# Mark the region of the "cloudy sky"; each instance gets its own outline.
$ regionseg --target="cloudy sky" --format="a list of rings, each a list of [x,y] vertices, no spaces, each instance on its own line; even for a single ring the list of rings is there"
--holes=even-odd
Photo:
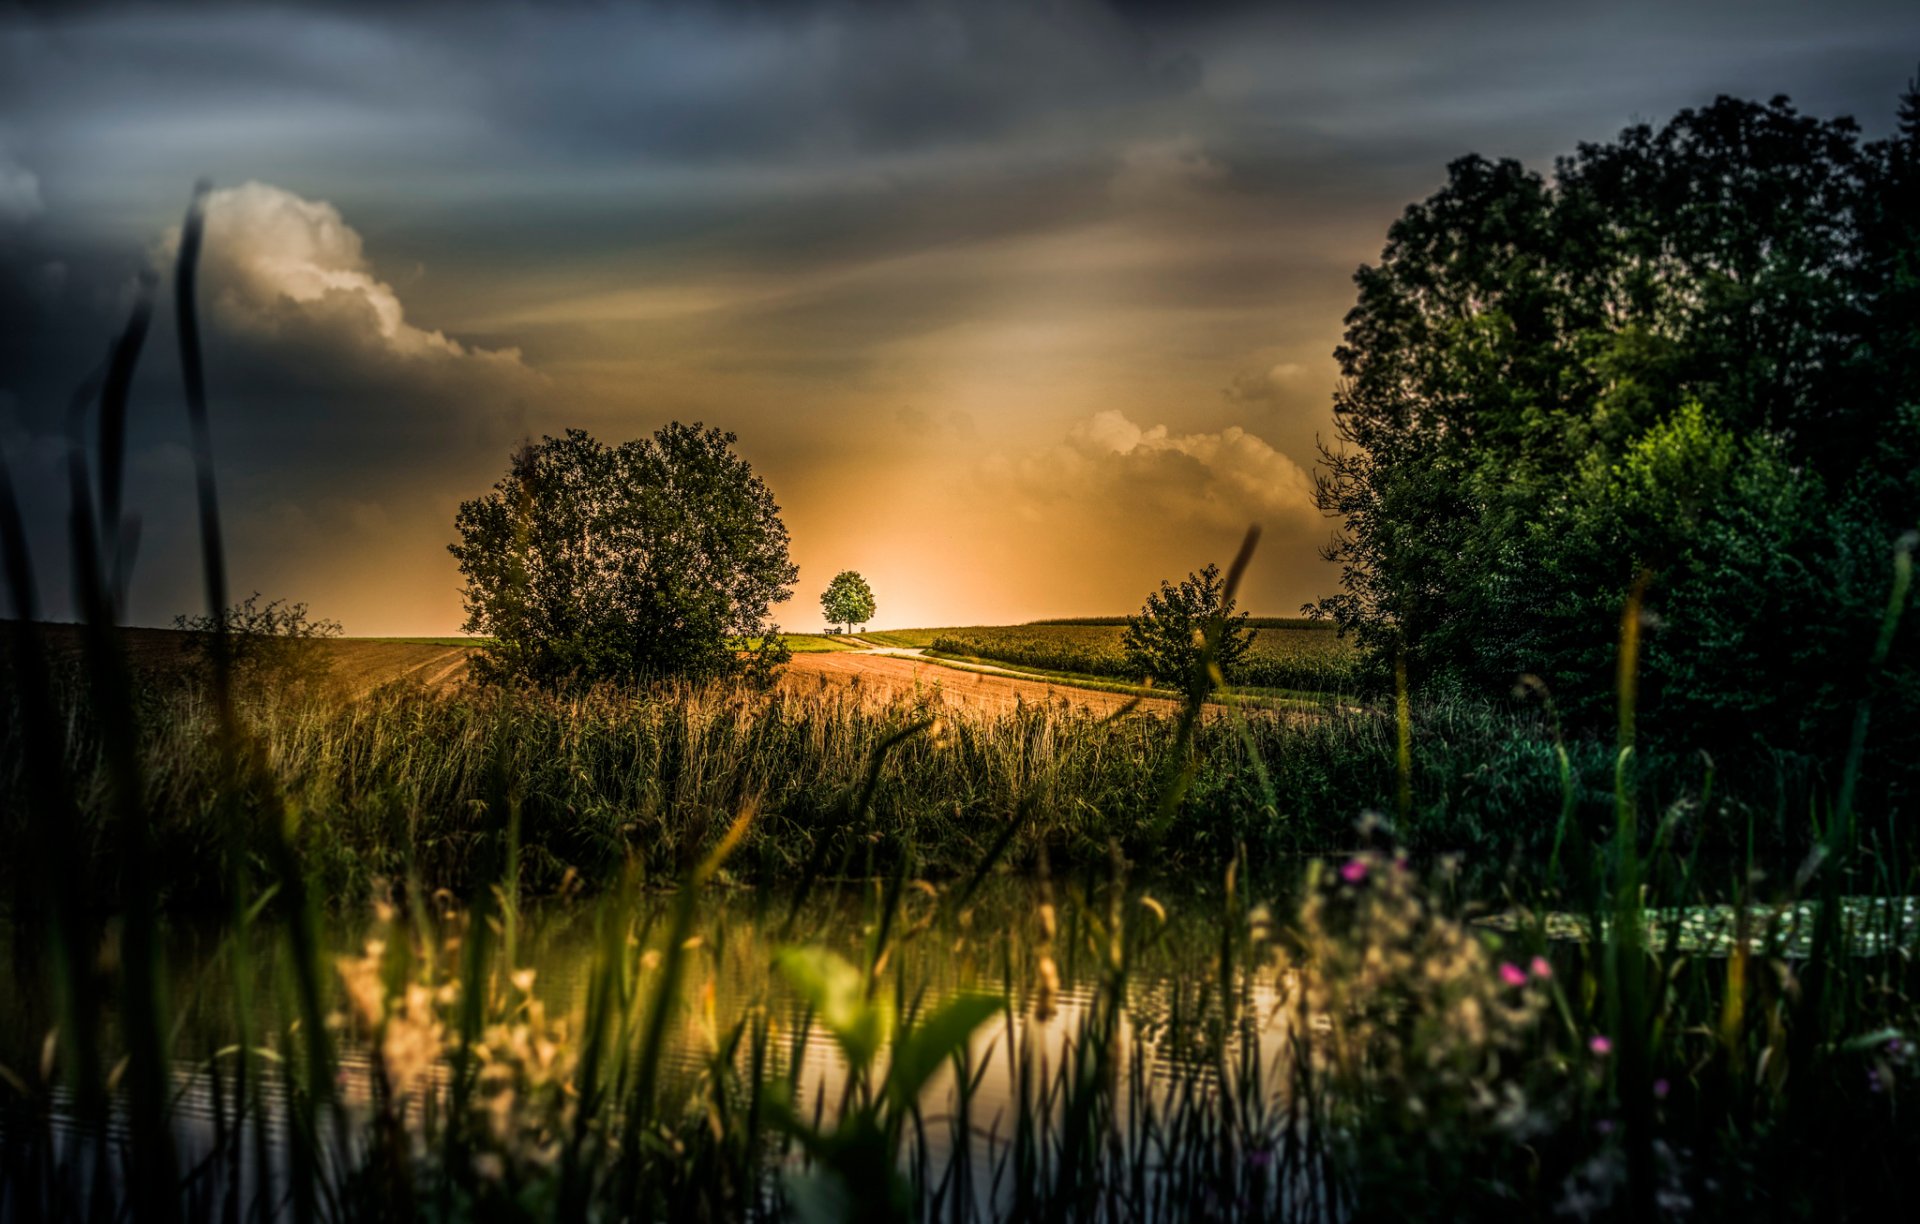
[[[1287,614],[1336,583],[1316,551],[1330,529],[1309,504],[1316,438],[1329,432],[1333,358],[1356,266],[1378,254],[1390,221],[1468,151],[1550,167],[1552,156],[1720,94],[1789,95],[1813,114],[1851,113],[1878,136],[1920,60],[1920,9],[1909,0],[1658,2],[1144,4],[1101,0],[492,4],[0,5],[0,441],[24,502],[48,609],[68,607],[62,549],[67,400],[104,353],[146,270],[165,266],[194,179],[215,182],[201,290],[233,587],[304,600],[358,634],[449,633],[461,620],[457,571],[446,551],[458,502],[490,487],[518,439],[577,425],[613,441],[680,418],[728,428],[783,505],[801,575],[787,627],[818,628],[818,590],[840,568],[868,575],[885,625],[977,623],[1128,611],[1157,580],[1227,556],[1250,521],[1267,532],[1248,585],[1256,613]],[[160,309],[136,396],[129,502],[142,524],[130,619],[156,625],[198,607],[191,471],[170,312]]]

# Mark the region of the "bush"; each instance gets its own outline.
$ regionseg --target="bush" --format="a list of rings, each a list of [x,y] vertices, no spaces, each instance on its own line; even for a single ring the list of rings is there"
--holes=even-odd
[[[1210,564],[1175,585],[1162,581],[1159,590],[1149,595],[1140,615],[1129,619],[1122,641],[1129,664],[1138,673],[1175,687],[1190,698],[1199,699],[1233,672],[1254,641],[1254,633],[1246,627],[1247,613],[1234,614],[1234,603],[1216,565]]]
[[[175,627],[190,634],[184,641],[185,650],[201,664],[211,664],[216,657],[218,636],[224,621],[227,663],[234,684],[243,691],[307,686],[324,680],[332,671],[328,659],[317,646],[318,640],[339,636],[342,627],[336,620],[311,618],[306,604],[276,599],[261,606],[257,590],[217,619],[210,614],[175,617]]]

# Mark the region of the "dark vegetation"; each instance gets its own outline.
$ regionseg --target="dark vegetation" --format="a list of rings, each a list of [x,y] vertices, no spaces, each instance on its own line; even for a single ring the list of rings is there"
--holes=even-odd
[[[320,640],[339,636],[342,627],[337,621],[310,616],[307,604],[277,599],[262,604],[256,591],[218,616],[210,614],[176,616],[175,627],[188,635],[183,643],[185,653],[202,668],[212,667],[224,641],[225,665],[236,681],[246,686],[283,688],[311,685],[327,678],[327,660],[314,646]]]
[[[1920,521],[1920,94],[1908,93],[1893,138],[1864,144],[1852,120],[1805,117],[1782,98],[1761,104],[1726,98],[1560,160],[1550,181],[1514,162],[1467,157],[1450,166],[1447,186],[1394,223],[1379,263],[1362,269],[1340,357],[1339,447],[1326,451],[1320,503],[1344,525],[1329,555],[1342,565],[1345,591],[1317,607],[1357,637],[1383,679],[1402,658],[1414,689],[1502,698],[1525,676],[1570,735],[1610,735],[1615,677],[1611,617],[1637,586],[1649,615],[1637,716],[1644,752],[1711,752],[1730,772],[1793,757],[1801,770],[1842,756],[1857,705],[1872,687],[1885,733],[1869,772],[1880,802],[1909,806],[1920,749],[1920,645],[1905,637],[1877,676],[1864,666],[1884,604],[1885,557]]]
[[[910,845],[920,870],[936,877],[960,874],[1003,835],[1007,862],[1030,865],[1043,845],[1057,864],[1104,864],[1112,846],[1171,871],[1204,872],[1243,844],[1259,861],[1352,843],[1355,820],[1396,804],[1395,731],[1390,717],[1351,708],[1286,719],[1262,714],[1204,719],[1192,732],[1198,764],[1172,839],[1155,826],[1155,801],[1176,752],[1168,719],[1144,715],[1113,719],[1053,705],[1000,715],[943,712],[940,734],[913,736],[875,760],[882,743],[937,711],[872,705],[847,692],[763,694],[730,684],[548,694],[490,687],[446,697],[403,682],[352,704],[322,690],[242,687],[241,727],[264,763],[239,802],[249,810],[285,812],[291,845],[339,904],[367,898],[374,880],[418,877],[430,887],[468,888],[491,860],[473,800],[496,786],[517,811],[522,890],[529,895],[612,886],[632,864],[653,878],[671,878],[701,854],[745,802],[759,813],[729,863],[739,877],[778,883],[821,853],[833,864],[881,837],[883,861]],[[1541,861],[1553,846],[1563,797],[1555,744],[1482,705],[1418,708],[1413,724],[1411,805],[1398,830],[1408,848],[1428,853],[1470,849],[1480,861]],[[140,688],[137,752],[149,829],[139,852],[170,909],[222,908],[229,887],[253,888],[266,848],[253,838],[235,843],[208,809],[209,786],[220,770],[218,717],[199,686],[179,679]],[[1829,791],[1824,778],[1724,779],[1711,809],[1695,805],[1707,768],[1695,762],[1638,780],[1648,810],[1672,812],[1672,837],[1729,852],[1754,844],[1784,852],[1812,835],[1807,803]],[[1604,833],[1613,818],[1614,751],[1575,745],[1569,755],[1576,833]],[[102,724],[72,687],[58,694],[78,718],[64,747],[65,765],[83,795],[108,793]],[[96,904],[112,906],[134,867],[101,811],[91,808],[82,889]],[[24,768],[23,713],[14,707],[0,753],[15,780]],[[9,886],[31,885],[40,868],[29,856],[6,856],[0,874]],[[26,837],[28,806],[9,801],[4,837]]]

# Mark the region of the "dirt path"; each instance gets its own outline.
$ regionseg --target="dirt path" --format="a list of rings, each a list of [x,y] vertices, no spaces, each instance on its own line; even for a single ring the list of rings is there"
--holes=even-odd
[[[465,680],[468,660],[473,648],[421,642],[343,639],[327,639],[322,645],[328,656],[333,677],[358,698],[389,682],[417,680],[432,691],[452,690]]]
[[[923,660],[913,652],[902,650],[796,654],[781,681],[783,688],[801,694],[839,687],[854,687],[880,701],[931,695],[944,703],[992,711],[1010,709],[1019,704],[1058,703],[1102,713],[1118,710],[1133,700],[1128,695],[1056,684],[999,671],[964,670]],[[1141,708],[1164,713],[1178,711],[1177,702],[1156,697],[1141,701]]]

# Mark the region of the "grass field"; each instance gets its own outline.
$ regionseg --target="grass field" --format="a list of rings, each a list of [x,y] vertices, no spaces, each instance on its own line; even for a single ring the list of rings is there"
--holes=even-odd
[[[847,651],[859,648],[856,644],[849,642],[841,635],[783,634],[783,639],[789,650],[795,653],[813,653]]]
[[[1088,618],[1083,620],[1010,626],[943,627],[870,632],[861,636],[877,645],[929,649],[951,656],[979,659],[1043,671],[1131,682],[1139,680],[1127,663],[1121,645],[1125,618]],[[1277,618],[1253,623],[1258,627],[1252,648],[1228,680],[1231,687],[1299,692],[1348,692],[1355,686],[1355,652],[1327,623]]]

